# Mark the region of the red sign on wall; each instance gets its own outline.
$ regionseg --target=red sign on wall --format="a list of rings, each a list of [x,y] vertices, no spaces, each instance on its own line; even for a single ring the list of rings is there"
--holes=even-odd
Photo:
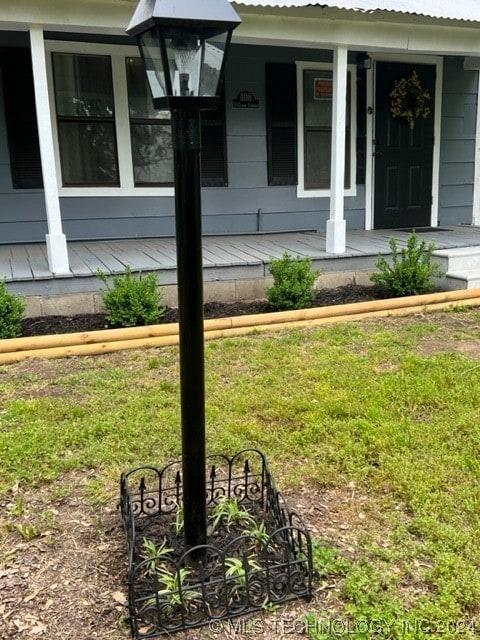
[[[320,78],[314,78],[314,100],[331,100],[333,93],[333,84],[332,79]]]

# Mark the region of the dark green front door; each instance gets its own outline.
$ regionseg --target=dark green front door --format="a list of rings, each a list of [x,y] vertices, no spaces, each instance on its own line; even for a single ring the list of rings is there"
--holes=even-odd
[[[401,228],[429,226],[431,222],[433,148],[434,138],[435,65],[376,62],[375,83],[374,180],[374,228]],[[428,104],[431,111],[427,118],[419,117],[412,128],[405,117],[393,117],[391,110],[392,98],[390,94],[395,86],[395,81],[411,77],[415,70],[422,88],[428,90],[431,98]]]

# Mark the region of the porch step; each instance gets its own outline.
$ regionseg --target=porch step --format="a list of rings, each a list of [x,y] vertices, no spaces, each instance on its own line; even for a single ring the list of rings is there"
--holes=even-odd
[[[480,268],[475,270],[453,272],[448,272],[445,278],[445,285],[448,290],[454,290],[471,289],[480,287]]]
[[[450,290],[469,289],[480,287],[480,246],[472,246],[458,248],[438,250],[434,252],[435,261],[440,264],[442,270],[446,273],[444,283],[445,287]]]

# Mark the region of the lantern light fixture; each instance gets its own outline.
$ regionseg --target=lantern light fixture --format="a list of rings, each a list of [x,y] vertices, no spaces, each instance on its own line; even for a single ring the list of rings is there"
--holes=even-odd
[[[218,103],[225,63],[233,29],[242,22],[228,0],[140,0],[126,32],[136,38],[145,66],[155,109],[170,109],[193,108],[208,109],[215,108]]]

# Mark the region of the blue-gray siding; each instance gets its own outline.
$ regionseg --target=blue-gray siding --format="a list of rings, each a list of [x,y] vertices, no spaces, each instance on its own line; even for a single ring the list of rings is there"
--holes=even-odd
[[[449,57],[444,60],[441,148],[440,159],[439,225],[468,224],[472,223],[473,188],[476,126],[478,71],[464,71],[462,58]]]
[[[324,229],[328,216],[329,198],[297,198],[295,186],[268,187],[265,104],[265,62],[331,61],[331,51],[319,50],[237,45],[233,47],[227,70],[226,95],[228,187],[202,189],[204,227],[205,234],[225,234]],[[473,192],[473,165],[475,144],[477,73],[462,70],[463,58],[449,58],[445,60],[441,153],[440,193],[440,224],[471,223]],[[174,235],[174,202],[172,197],[61,197],[61,206],[64,230],[69,240],[167,236]],[[0,243],[43,241],[47,230],[42,190],[16,190],[12,188],[3,101],[3,96],[0,91]],[[364,229],[364,185],[357,185],[357,196],[345,198],[347,227],[351,229]],[[240,90],[250,90],[259,101],[260,109],[233,109],[232,101]],[[0,44],[26,45],[11,35],[4,34],[10,41],[0,40]]]
[[[226,74],[226,111],[227,133],[228,188],[203,188],[203,228],[205,234],[249,233],[260,231],[274,231],[323,229],[328,218],[329,198],[296,198],[296,187],[269,187],[267,181],[267,163],[265,97],[265,62],[294,62],[298,60],[331,61],[331,51],[322,51],[260,47],[233,46]],[[172,198],[62,198],[62,213],[66,235],[72,239],[169,235],[174,234],[174,206]],[[364,217],[364,188],[360,185],[357,197],[346,199],[347,210],[346,217],[349,228],[362,228]],[[242,90],[250,90],[259,101],[260,109],[233,109],[233,99]]]

